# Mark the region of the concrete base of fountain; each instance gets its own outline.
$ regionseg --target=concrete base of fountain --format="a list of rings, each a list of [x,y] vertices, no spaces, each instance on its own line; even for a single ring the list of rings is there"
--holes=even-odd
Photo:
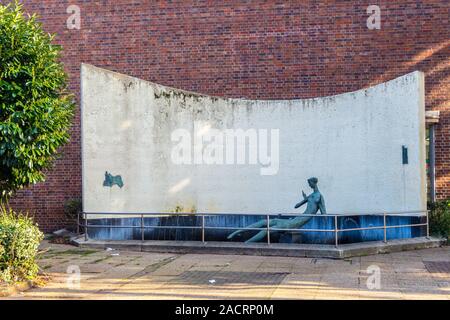
[[[439,247],[443,245],[446,240],[432,237],[419,237],[407,239],[398,239],[389,241],[385,243],[381,241],[375,241],[347,244],[343,244],[336,247],[333,245],[313,244],[255,243],[247,244],[236,242],[220,242],[176,241],[146,240],[147,241],[125,240],[85,240],[83,235],[71,240],[74,244],[80,247],[102,249],[110,248],[118,250],[122,250],[146,252],[158,252],[187,254],[191,253],[200,254],[223,254],[246,255],[270,256],[324,258],[343,259],[353,257],[395,252]]]

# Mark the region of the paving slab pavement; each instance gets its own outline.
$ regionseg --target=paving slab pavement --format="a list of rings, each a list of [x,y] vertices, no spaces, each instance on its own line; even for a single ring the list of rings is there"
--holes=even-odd
[[[44,287],[34,288],[4,299],[269,299],[438,299],[450,300],[450,247],[445,247],[350,258],[341,260],[294,257],[278,257],[202,254],[160,253],[80,248],[69,245],[54,244],[44,241],[41,246],[44,253],[40,256],[39,263],[42,272],[50,279]],[[376,283],[377,269],[379,273],[379,286],[371,287]]]

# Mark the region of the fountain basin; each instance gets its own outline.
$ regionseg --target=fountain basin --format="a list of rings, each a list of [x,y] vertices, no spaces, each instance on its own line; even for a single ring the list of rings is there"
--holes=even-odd
[[[152,240],[175,241],[202,241],[202,216],[195,214],[172,214],[164,216],[133,216],[107,216],[95,217],[91,214],[88,218],[88,238],[95,240]],[[335,220],[334,215],[316,215],[300,228],[293,231],[280,231],[270,230],[270,243],[315,244],[335,244]],[[259,230],[246,230],[232,239],[227,239],[228,235],[237,229],[244,228],[262,219],[267,219],[267,215],[224,214],[222,215],[205,215],[204,222],[205,227],[204,234],[204,241],[225,242],[244,242],[256,234]],[[384,215],[362,215],[342,216],[337,216],[338,230],[338,244],[345,244],[384,240]],[[426,216],[418,215],[386,215],[386,240],[405,239],[426,236],[426,226],[409,226],[426,223]],[[289,219],[293,216],[282,215],[276,216],[271,215],[270,219]],[[374,228],[381,227],[380,229],[354,230],[360,228]],[[267,242],[266,236],[261,242]],[[143,231],[141,227],[142,221],[144,226]]]

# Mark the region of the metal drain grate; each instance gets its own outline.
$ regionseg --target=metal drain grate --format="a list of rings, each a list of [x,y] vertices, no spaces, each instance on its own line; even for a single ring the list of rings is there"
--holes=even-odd
[[[186,271],[174,280],[176,281],[193,284],[208,284],[210,280],[214,280],[215,285],[238,284],[272,285],[279,285],[282,281],[289,273],[280,273],[258,272],[245,272],[217,271]]]
[[[445,273],[450,274],[450,261],[424,261],[424,264],[427,270],[431,273]]]

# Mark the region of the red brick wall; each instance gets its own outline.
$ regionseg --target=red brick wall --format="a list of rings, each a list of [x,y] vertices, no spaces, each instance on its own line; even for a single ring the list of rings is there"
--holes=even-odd
[[[450,54],[449,0],[416,0],[324,1],[310,0],[292,1],[193,1],[95,1],[31,0],[24,1],[26,9],[39,15],[46,31],[58,34],[55,41],[64,47],[63,61],[70,76],[70,88],[79,98],[79,80],[80,64],[84,62],[162,84],[212,95],[258,99],[281,99],[304,98],[331,95],[356,90],[389,80],[415,70],[420,70],[426,73],[426,104],[428,110],[441,110],[441,121],[437,130],[437,190],[439,198],[450,197]],[[72,130],[72,142],[62,150],[62,156],[48,174],[47,181],[18,193],[12,203],[15,207],[26,209],[34,213],[42,228],[47,231],[61,227],[65,223],[62,211],[64,200],[81,195],[80,119],[78,114]],[[66,26],[66,9],[72,3],[81,8],[81,30],[68,30]],[[381,6],[381,30],[368,30],[366,8],[372,4]]]

